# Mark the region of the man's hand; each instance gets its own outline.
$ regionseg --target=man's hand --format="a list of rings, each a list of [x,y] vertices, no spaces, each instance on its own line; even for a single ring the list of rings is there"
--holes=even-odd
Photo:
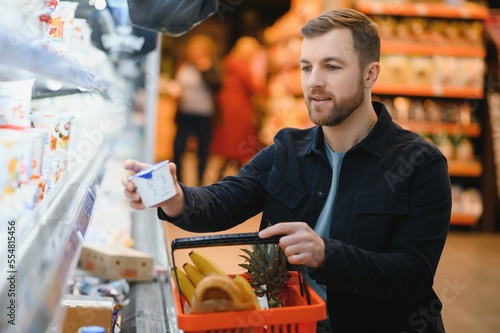
[[[264,238],[281,235],[285,235],[280,238],[279,245],[283,250],[290,264],[297,265],[304,265],[313,268],[321,267],[323,265],[325,254],[325,248],[323,239],[312,229],[305,222],[283,222],[271,226],[259,232],[259,237]]]
[[[176,173],[176,165],[172,162],[168,163],[174,182],[176,188],[177,194],[171,198],[153,207],[160,207],[168,216],[173,217],[181,215],[184,207],[184,194],[177,180]],[[142,210],[146,208],[142,200],[140,195],[136,190],[135,185],[125,177],[120,181],[124,188],[124,196],[131,200],[130,205],[133,209]],[[129,159],[124,162],[124,169],[132,171],[135,174],[151,166],[151,165]]]

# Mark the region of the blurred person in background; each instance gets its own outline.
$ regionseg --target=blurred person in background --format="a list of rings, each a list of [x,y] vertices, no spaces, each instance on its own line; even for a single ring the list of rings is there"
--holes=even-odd
[[[209,165],[205,179],[206,184],[220,180],[225,173],[234,174],[258,152],[262,147],[258,139],[259,117],[257,106],[258,98],[264,96],[266,91],[267,55],[264,48],[256,38],[245,36],[239,38],[223,61],[223,75],[222,86],[218,96],[220,111],[220,116],[215,124],[213,138],[210,149],[211,155]]]
[[[221,71],[215,41],[209,36],[201,34],[190,37],[187,43],[185,58],[180,64],[176,72],[175,79],[179,87],[177,95],[177,108],[175,120],[177,126],[177,130],[174,140],[174,161],[178,168],[178,179],[182,180],[182,159],[187,147],[188,139],[194,135],[197,139],[198,172],[196,180],[201,184],[208,158],[212,131],[213,119],[217,112],[216,96],[221,86]]]

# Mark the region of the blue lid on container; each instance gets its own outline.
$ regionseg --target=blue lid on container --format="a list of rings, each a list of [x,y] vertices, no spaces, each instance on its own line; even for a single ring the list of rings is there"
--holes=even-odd
[[[79,329],[78,333],[106,333],[106,329],[104,327],[98,326],[87,326]]]
[[[169,163],[169,160],[165,160],[165,161],[160,162],[145,169],[144,169],[137,173],[129,177],[128,176],[128,180],[132,180],[132,179],[140,177],[140,178],[151,179],[152,177],[152,172],[157,169],[164,166],[164,165]]]

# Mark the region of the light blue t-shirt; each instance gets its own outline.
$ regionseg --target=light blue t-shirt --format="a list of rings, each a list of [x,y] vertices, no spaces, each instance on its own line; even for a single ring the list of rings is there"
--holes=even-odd
[[[332,181],[328,195],[324,206],[319,216],[314,229],[319,236],[326,238],[328,238],[332,218],[332,214],[336,196],[340,171],[341,167],[342,161],[346,153],[344,152],[333,152],[329,146],[325,143],[326,154],[332,168]],[[318,284],[313,279],[307,278],[308,282],[315,291],[326,301],[326,286]]]

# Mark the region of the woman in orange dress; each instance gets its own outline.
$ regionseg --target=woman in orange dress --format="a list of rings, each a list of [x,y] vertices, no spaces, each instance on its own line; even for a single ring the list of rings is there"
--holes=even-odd
[[[240,38],[224,60],[222,86],[218,95],[218,101],[220,113],[219,118],[215,125],[211,148],[211,162],[212,166],[209,170],[216,173],[207,183],[218,180],[229,165],[237,169],[250,160],[262,147],[258,137],[258,116],[255,104],[255,96],[265,94],[266,90],[265,80],[267,67],[264,50],[261,44],[254,38],[245,36]]]

